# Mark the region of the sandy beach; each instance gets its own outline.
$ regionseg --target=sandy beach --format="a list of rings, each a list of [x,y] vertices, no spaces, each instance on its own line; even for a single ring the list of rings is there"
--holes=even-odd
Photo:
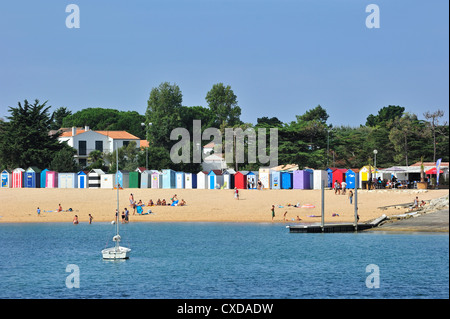
[[[300,223],[321,222],[321,190],[240,190],[240,200],[234,199],[233,190],[169,189],[125,189],[119,191],[119,201],[120,213],[126,206],[130,211],[130,222],[272,222],[271,206],[275,204],[275,217],[273,222],[284,223],[293,223],[292,219],[301,218]],[[88,213],[94,217],[93,222],[111,222],[115,215],[117,190],[108,189],[0,189],[1,206],[0,211],[0,223],[45,222],[72,222],[74,215],[78,215],[80,223],[88,223]],[[408,209],[393,207],[383,210],[378,207],[411,203],[416,196],[426,201],[447,195],[449,190],[358,190],[358,210],[361,222],[371,220],[385,214],[389,216],[404,213]],[[333,190],[325,190],[325,222],[352,222],[354,218],[354,205],[350,205],[348,195],[335,195]],[[156,202],[157,198],[169,200],[175,193],[179,200],[184,199],[188,206],[162,206],[144,207],[144,213],[150,208],[154,214],[144,215],[133,214],[133,210],[129,204],[129,193],[133,193],[136,201],[141,200],[147,205],[149,198]],[[314,205],[314,208],[299,208],[290,206],[298,203]],[[64,212],[56,212],[60,203]],[[39,217],[36,211],[38,206],[42,210]],[[283,217],[286,211],[286,222]],[[65,211],[72,208],[73,212]]]

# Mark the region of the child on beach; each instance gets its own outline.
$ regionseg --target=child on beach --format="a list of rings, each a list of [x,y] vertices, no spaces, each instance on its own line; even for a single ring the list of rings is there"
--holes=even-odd
[[[272,212],[272,223],[275,216],[275,207],[276,206],[272,205],[271,214]]]
[[[91,224],[93,219],[93,217],[90,213],[89,215],[89,224]]]
[[[40,215],[40,213],[41,211],[39,207],[37,207],[37,212],[38,218]]]
[[[62,211],[62,207],[60,203],[59,206],[57,210],[57,212],[61,212]]]
[[[353,191],[351,190],[349,190],[348,199],[349,197],[350,204],[352,204],[353,195]]]
[[[239,192],[237,188],[235,186],[234,191],[234,195],[235,199],[239,200]]]
[[[73,224],[78,224],[79,222],[78,221],[78,217],[79,216],[75,215],[73,220]]]

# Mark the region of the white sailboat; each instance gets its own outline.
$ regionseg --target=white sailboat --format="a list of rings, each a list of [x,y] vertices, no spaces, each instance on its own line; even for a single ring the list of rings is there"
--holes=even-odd
[[[103,249],[102,252],[103,259],[115,260],[124,259],[128,259],[131,251],[131,249],[126,247],[120,246],[121,237],[119,234],[119,185],[116,185],[117,191],[117,214],[115,223],[116,225],[116,235],[112,238],[115,243],[114,247]],[[118,172],[118,151],[116,146],[116,167]]]

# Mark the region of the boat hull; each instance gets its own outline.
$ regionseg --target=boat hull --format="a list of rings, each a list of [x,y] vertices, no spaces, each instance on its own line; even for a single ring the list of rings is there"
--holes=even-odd
[[[115,260],[118,259],[128,259],[131,251],[131,249],[124,247],[118,246],[120,247],[115,247],[109,248],[102,250],[102,253],[103,259]]]

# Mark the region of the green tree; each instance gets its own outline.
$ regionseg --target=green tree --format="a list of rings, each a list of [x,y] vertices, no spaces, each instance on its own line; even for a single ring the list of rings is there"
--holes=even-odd
[[[215,116],[215,126],[218,127],[224,122],[230,127],[241,123],[240,122],[241,109],[238,105],[237,97],[232,90],[230,85],[225,86],[223,83],[218,83],[213,85],[212,89],[208,92],[205,98],[207,102],[209,107]]]
[[[170,140],[170,135],[172,130],[180,126],[181,122],[180,114],[180,110],[182,106],[182,94],[180,88],[175,84],[164,82],[157,87],[152,89],[150,95],[147,108],[145,125],[148,126],[147,140],[150,142],[151,148],[158,147],[163,147],[169,154],[170,148],[174,142]]]
[[[57,130],[63,127],[63,120],[68,116],[72,115],[72,112],[65,107],[60,107],[53,112],[52,116],[53,122],[51,126],[52,131],[53,130]]]
[[[394,157],[394,160],[400,164],[405,159],[405,165],[408,166],[409,164],[409,155],[411,146],[410,145],[411,140],[418,137],[420,126],[416,114],[406,113],[401,117],[399,117],[393,120],[390,120],[388,125],[391,129],[390,128],[389,138],[393,144],[395,149],[397,153]]]
[[[52,119],[49,113],[50,106],[46,107],[47,101],[41,104],[37,98],[34,103],[30,103],[26,100],[22,103],[18,102],[18,107],[9,107],[9,113],[12,114],[6,118],[10,121],[0,123],[0,162],[5,166],[9,168],[36,166],[41,168],[48,167],[52,161],[56,153],[64,147],[58,140],[58,134],[48,135],[52,124]]]
[[[56,152],[55,153],[51,162],[48,169],[60,172],[76,172],[80,169],[76,163],[74,159],[74,155],[76,154],[76,150],[65,143],[62,143],[63,146],[62,149]]]
[[[374,115],[370,114],[367,119],[366,124],[366,126],[370,126],[373,127],[381,125],[386,125],[388,122],[400,117],[404,114],[405,108],[400,106],[389,105],[388,107],[384,107],[382,108],[378,111],[378,115]]]

